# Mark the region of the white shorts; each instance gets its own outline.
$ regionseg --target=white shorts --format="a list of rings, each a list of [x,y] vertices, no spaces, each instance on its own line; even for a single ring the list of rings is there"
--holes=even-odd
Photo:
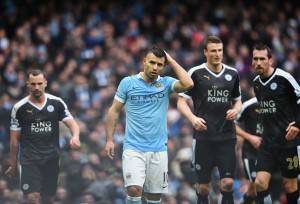
[[[135,185],[143,187],[143,191],[146,193],[168,193],[168,156],[167,151],[159,152],[140,152],[132,150],[124,150],[122,158],[123,174],[124,179],[125,187]]]

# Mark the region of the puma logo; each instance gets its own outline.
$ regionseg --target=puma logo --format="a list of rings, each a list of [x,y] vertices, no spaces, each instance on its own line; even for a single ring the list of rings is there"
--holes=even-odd
[[[33,113],[33,109],[29,110],[31,109],[27,109],[26,112],[31,113]]]
[[[204,75],[202,76],[208,80],[211,80],[210,76]]]

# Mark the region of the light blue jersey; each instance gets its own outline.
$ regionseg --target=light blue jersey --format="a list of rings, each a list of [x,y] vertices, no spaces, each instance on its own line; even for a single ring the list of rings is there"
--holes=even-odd
[[[126,124],[124,146],[124,150],[128,149],[146,152],[151,151],[158,152],[167,150],[167,113],[169,101],[169,96],[173,90],[176,79],[171,77],[158,77],[158,79],[152,83],[145,82],[140,74],[132,76],[126,77],[120,82],[115,98],[115,99],[125,104],[126,118]]]

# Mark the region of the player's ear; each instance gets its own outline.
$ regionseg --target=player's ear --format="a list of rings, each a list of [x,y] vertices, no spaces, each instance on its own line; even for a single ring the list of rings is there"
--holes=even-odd
[[[141,68],[143,71],[146,66],[146,63],[147,59],[145,56],[142,61],[142,68]]]
[[[269,62],[270,66],[273,66],[274,64],[274,60],[272,56],[270,59],[269,57]]]
[[[206,58],[207,53],[207,49],[205,48],[204,47],[203,52],[203,53]]]
[[[143,64],[145,64],[147,60],[147,57],[144,57],[143,60]]]

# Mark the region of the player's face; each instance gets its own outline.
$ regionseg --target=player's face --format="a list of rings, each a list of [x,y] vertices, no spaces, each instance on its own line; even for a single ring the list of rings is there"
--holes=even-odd
[[[221,43],[208,43],[206,49],[204,49],[204,54],[206,57],[208,63],[212,65],[216,66],[222,63],[223,57],[223,44]]]
[[[256,73],[260,75],[261,76],[267,76],[268,72],[269,74],[269,69],[271,68],[272,64],[272,60],[268,56],[267,50],[253,50],[252,66],[255,68]]]
[[[148,53],[144,59],[143,63],[144,69],[144,73],[146,77],[150,80],[155,80],[161,72],[165,64],[165,58],[163,57],[157,57],[152,53]]]
[[[44,94],[46,86],[47,86],[47,82],[43,75],[44,74],[40,74],[36,76],[32,75],[29,75],[29,77],[27,81],[27,86],[29,90],[31,96],[32,96],[37,99],[39,99]]]

